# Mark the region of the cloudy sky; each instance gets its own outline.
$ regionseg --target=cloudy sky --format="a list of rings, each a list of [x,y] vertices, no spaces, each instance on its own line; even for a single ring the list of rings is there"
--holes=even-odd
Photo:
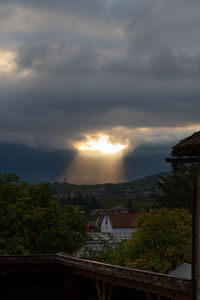
[[[172,145],[200,128],[200,107],[199,103],[200,89],[200,20],[199,16],[200,2],[196,0],[85,0],[29,0],[0,0],[0,105],[0,144],[5,145],[20,145],[43,151],[68,151],[73,148],[73,143],[84,139],[85,134],[103,132],[111,135],[118,140],[129,140],[132,153],[143,146],[157,148]]]

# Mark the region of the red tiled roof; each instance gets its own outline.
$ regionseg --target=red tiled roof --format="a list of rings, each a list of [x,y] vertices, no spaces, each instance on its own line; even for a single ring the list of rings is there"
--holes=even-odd
[[[137,213],[112,213],[114,214],[109,214],[109,218],[113,227],[116,228],[125,228],[136,227],[136,221],[137,217],[141,214]]]
[[[128,209],[122,206],[119,205],[111,208],[109,209],[111,210],[117,210],[118,209],[122,210],[126,210]]]

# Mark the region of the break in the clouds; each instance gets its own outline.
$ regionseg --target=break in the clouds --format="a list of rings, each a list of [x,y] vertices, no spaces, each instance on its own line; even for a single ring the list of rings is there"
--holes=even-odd
[[[129,139],[134,149],[144,142],[155,143],[163,143],[175,141],[199,128],[200,68],[200,21],[199,16],[200,2],[196,0],[189,1],[181,0],[148,0],[123,0],[72,0],[44,1],[0,0],[0,91],[0,142],[18,143],[40,148],[63,149],[70,148],[73,141],[81,140],[86,133],[107,132],[120,138]]]

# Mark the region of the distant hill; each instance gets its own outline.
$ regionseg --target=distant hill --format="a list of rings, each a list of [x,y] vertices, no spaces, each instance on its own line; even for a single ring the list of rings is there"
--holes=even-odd
[[[25,145],[0,143],[0,174],[6,174],[15,173],[20,177],[22,181],[26,181],[31,183],[48,182],[54,182],[56,181],[65,175],[66,171],[74,160],[77,154],[75,150],[57,150],[34,148],[29,147]],[[157,174],[170,171],[170,165],[166,163],[165,159],[170,151],[172,145],[146,145],[144,144],[139,146],[125,155],[123,160],[124,168],[124,173],[128,184],[135,181],[136,182],[141,180],[140,178],[145,179],[151,177],[146,175],[153,174]]]
[[[159,176],[166,177],[170,176],[172,174],[169,172],[162,172],[162,173],[151,175],[144,177],[135,181],[132,181],[131,184],[144,185],[146,184],[147,185],[155,184],[159,179]]]

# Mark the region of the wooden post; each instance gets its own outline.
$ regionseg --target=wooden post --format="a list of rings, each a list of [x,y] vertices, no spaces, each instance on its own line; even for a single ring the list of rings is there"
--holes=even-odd
[[[72,278],[73,276],[71,272],[69,270],[67,273],[66,271],[65,278],[65,300],[71,300],[72,298]]]
[[[110,284],[110,283],[103,281],[102,284],[102,288],[101,286],[101,282],[98,280],[94,281],[96,282],[96,286],[98,294],[98,296],[99,300],[111,300],[113,290],[114,286],[114,284]]]
[[[106,300],[106,283],[107,282],[103,281],[103,300]]]
[[[146,292],[146,298],[147,300],[151,300],[151,297],[149,292]]]
[[[99,280],[95,280],[96,284],[97,292],[98,292],[98,296],[99,300],[103,300],[102,292],[100,284],[100,281]]]
[[[195,258],[195,286],[196,294],[195,296],[196,300],[199,300],[200,298],[200,163],[198,163],[197,182],[197,190],[196,209],[196,219],[195,217],[196,223],[196,230],[195,251],[196,249]]]
[[[108,295],[107,300],[111,300],[113,290],[114,286],[114,284],[110,284],[112,285],[110,286]]]

